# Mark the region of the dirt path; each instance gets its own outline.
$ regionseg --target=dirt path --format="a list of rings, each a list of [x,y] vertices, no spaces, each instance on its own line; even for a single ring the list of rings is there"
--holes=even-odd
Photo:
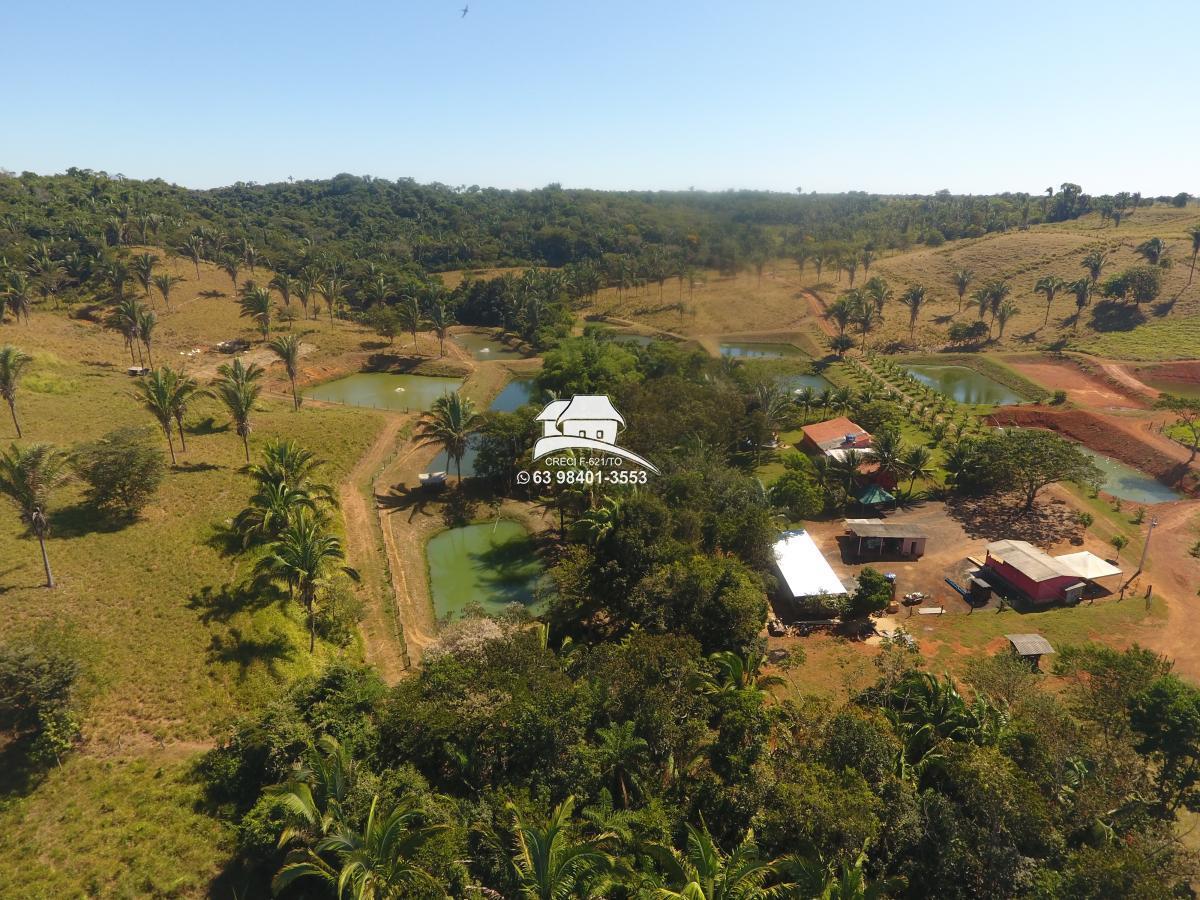
[[[339,487],[339,497],[347,534],[347,549],[351,564],[360,572],[361,580],[360,596],[365,599],[365,615],[361,627],[367,659],[378,668],[382,678],[389,684],[398,681],[406,668],[405,640],[397,627],[397,615],[387,558],[383,552],[379,515],[375,508],[376,478],[394,451],[399,431],[410,418],[402,415],[389,415],[375,442],[360,459]]]
[[[1071,402],[1081,406],[1098,409],[1115,408],[1142,409],[1147,405],[1090,376],[1070,361],[1056,361],[1041,357],[1031,359],[1011,358],[1005,361],[1021,375],[1051,391],[1064,390]]]
[[[1200,683],[1200,617],[1196,614],[1200,606],[1197,590],[1200,579],[1200,561],[1190,555],[1189,550],[1200,538],[1200,503],[1193,501],[1181,501],[1155,508],[1154,515],[1160,523],[1154,530],[1148,555],[1147,570],[1139,577],[1139,583],[1153,588],[1154,595],[1165,599],[1168,617],[1166,624],[1147,639],[1147,643],[1154,649],[1174,659],[1176,672]]]
[[[1151,400],[1157,399],[1162,392],[1157,389],[1145,384],[1121,365],[1113,363],[1101,363],[1100,368],[1107,376],[1125,385],[1138,394],[1147,397]]]

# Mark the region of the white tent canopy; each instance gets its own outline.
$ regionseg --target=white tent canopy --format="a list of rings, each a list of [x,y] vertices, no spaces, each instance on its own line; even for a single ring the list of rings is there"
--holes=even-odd
[[[774,547],[774,557],[781,575],[793,598],[813,597],[820,594],[843,595],[848,592],[820,551],[809,533],[804,530],[783,532]]]
[[[1109,576],[1121,574],[1121,569],[1087,550],[1056,557],[1057,562],[1067,568],[1078,577],[1087,580],[1092,580]]]

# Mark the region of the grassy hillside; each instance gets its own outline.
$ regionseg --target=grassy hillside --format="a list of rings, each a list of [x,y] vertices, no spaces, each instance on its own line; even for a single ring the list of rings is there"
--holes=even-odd
[[[0,807],[0,894],[7,896],[130,896],[199,891],[224,856],[216,826],[193,811],[194,790],[182,776],[219,725],[275,693],[279,683],[312,669],[303,621],[295,608],[258,603],[223,588],[245,578],[248,561],[224,556],[213,541],[215,526],[228,521],[243,506],[250,489],[239,442],[217,402],[205,400],[191,418],[187,450],[139,521],[122,529],[98,525],[81,504],[78,485],[57,494],[48,549],[61,587],[45,590],[36,543],[23,537],[16,515],[6,505],[0,511],[0,634],[7,638],[41,629],[63,632],[87,662],[88,701],[84,721],[84,746],[34,790],[19,787]],[[124,424],[154,424],[133,400],[127,353],[118,334],[58,312],[36,310],[30,323],[5,325],[3,339],[32,353],[36,360],[18,398],[26,441],[47,441],[65,448]],[[270,437],[291,436],[329,461],[328,479],[338,482],[371,443],[383,422],[378,413],[350,408],[307,408],[293,413],[276,366],[251,438],[252,452]],[[191,267],[178,266],[181,283],[169,314],[159,305],[155,358],[204,373],[223,359],[212,353],[190,358],[180,354],[231,336],[253,336],[230,298],[199,298],[200,290],[228,290],[228,278],[206,266],[198,282]],[[309,370],[328,366],[334,355],[374,344],[354,325],[296,324],[312,347],[304,363]],[[360,650],[321,645],[316,659]]]

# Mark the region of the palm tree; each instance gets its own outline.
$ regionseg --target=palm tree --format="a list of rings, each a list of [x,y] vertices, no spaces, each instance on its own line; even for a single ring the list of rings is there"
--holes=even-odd
[[[1191,240],[1191,248],[1192,250],[1191,263],[1189,274],[1188,285],[1192,283],[1198,255],[1200,255],[1200,225],[1193,225],[1187,232]]]
[[[868,336],[879,320],[879,314],[875,306],[869,303],[862,303],[855,313],[854,321],[859,327],[862,338],[861,351],[865,353]]]
[[[704,673],[696,680],[696,684],[703,693],[711,694],[749,692],[763,698],[769,694],[769,689],[787,683],[781,676],[762,674],[765,658],[761,653],[752,652],[742,655],[727,650],[711,653],[708,658],[716,667],[715,674]]]
[[[315,634],[318,591],[339,570],[357,581],[358,573],[344,564],[345,556],[340,540],[325,531],[322,522],[315,516],[300,508],[268,548],[266,554],[256,566],[256,572],[285,582],[296,594],[306,613],[310,637],[310,653],[315,651]]]
[[[834,393],[831,388],[826,388],[821,390],[815,401],[821,406],[823,416],[828,415],[828,411],[830,406],[833,401]]]
[[[600,504],[591,508],[574,522],[573,526],[587,544],[594,546],[608,536],[618,524],[623,506],[622,498],[613,496],[604,498]]]
[[[164,367],[155,370],[140,380],[136,396],[141,401],[144,408],[153,415],[160,425],[168,442],[173,467],[177,463],[171,431],[175,409],[175,394],[176,374],[168,368]]]
[[[164,273],[154,276],[153,282],[162,296],[165,305],[168,311],[170,311],[170,295],[174,286],[182,280],[179,277]]]
[[[303,270],[296,282],[294,288],[296,295],[300,299],[304,313],[305,319],[309,318],[309,308],[311,299],[313,294],[316,289],[316,281],[312,273],[307,270]]]
[[[160,258],[156,255],[146,252],[135,256],[132,262],[132,268],[135,278],[142,288],[144,295],[149,298],[154,276],[154,269]]]
[[[173,380],[173,388],[171,396],[171,410],[177,426],[183,452],[187,452],[186,441],[183,421],[192,403],[201,397],[211,396],[209,391],[201,387],[195,379],[180,372],[172,372]]]
[[[1007,322],[1019,313],[1019,308],[1011,301],[1005,301],[1001,303],[995,314],[995,319],[999,326],[999,339],[1002,340]]]
[[[608,832],[589,839],[576,840],[571,833],[571,818],[574,807],[574,797],[569,796],[553,810],[544,822],[536,824],[527,822],[517,808],[511,803],[507,807],[512,817],[513,845],[512,866],[521,896],[533,900],[557,900],[569,897],[595,897],[587,885],[611,865],[611,857],[600,848],[600,844],[611,836]]]
[[[1163,240],[1157,236],[1142,243],[1135,249],[1135,253],[1140,256],[1150,265],[1162,265],[1166,262],[1165,257],[1169,249]]]
[[[317,518],[317,507],[315,501],[306,491],[294,488],[283,481],[269,481],[260,483],[258,488],[251,498],[247,507],[235,517],[233,525],[234,531],[241,536],[243,548],[259,543],[277,539],[299,511],[303,510]]]
[[[968,268],[961,268],[956,271],[952,277],[953,282],[958,298],[958,312],[962,311],[964,299],[967,291],[974,278],[974,272]]]
[[[1046,301],[1046,308],[1045,312],[1044,325],[1048,323],[1048,319],[1050,311],[1054,298],[1058,291],[1066,286],[1066,283],[1060,278],[1053,276],[1044,276],[1035,283],[1034,292],[1044,294]]]
[[[330,317],[331,328],[333,327],[335,310],[339,302],[344,285],[340,277],[336,275],[330,275],[317,285],[317,289],[324,300]]]
[[[1065,286],[1074,294],[1077,311],[1073,326],[1073,330],[1077,330],[1079,320],[1082,316],[1082,312],[1089,302],[1093,286],[1093,282],[1088,278],[1081,278]]]
[[[437,880],[413,860],[423,845],[447,826],[424,824],[425,814],[409,797],[385,815],[378,811],[379,796],[375,794],[364,827],[360,832],[343,820],[311,848],[294,850],[272,881],[272,891],[278,895],[298,879],[309,877],[321,878],[340,897],[349,896],[359,900],[396,900],[440,889]],[[327,861],[326,856],[334,856],[336,866]]]
[[[251,363],[249,367],[245,367],[240,359],[235,359],[232,365],[224,364],[218,368],[218,378],[213,384],[213,390],[218,399],[226,406],[233,420],[237,433],[243,440],[246,462],[250,462],[248,439],[252,429],[252,425],[250,417],[261,392],[261,385],[257,384],[264,372],[256,363]]]
[[[233,291],[237,293],[238,287],[238,277],[241,269],[242,263],[241,259],[232,255],[226,255],[221,258],[220,267],[231,279]]]
[[[444,303],[440,300],[431,307],[429,321],[438,337],[439,341],[439,357],[444,355],[444,341],[452,320]]]
[[[22,317],[28,323],[33,301],[32,289],[26,276],[20,272],[11,272],[8,278],[8,283],[5,293],[6,304],[9,310],[20,323]]]
[[[153,310],[143,306],[138,309],[136,322],[137,326],[137,335],[146,348],[147,362],[153,367],[152,346],[153,333],[157,323],[157,317]]]
[[[292,333],[270,340],[268,347],[283,363],[291,385],[295,410],[299,410],[300,402],[297,391],[296,382],[299,372],[299,363],[301,352],[300,338]]]
[[[919,285],[911,285],[904,293],[898,302],[908,308],[910,320],[910,344],[915,338],[915,329],[920,312],[927,302],[928,298],[926,288]]]
[[[629,809],[632,797],[640,790],[639,780],[649,761],[649,743],[635,733],[635,725],[631,720],[596,730],[600,742],[598,750],[601,773],[609,779],[620,797],[624,808]]]
[[[203,241],[198,235],[190,235],[183,243],[179,249],[180,254],[192,261],[195,267],[196,278],[199,279],[200,274],[199,269],[199,263],[203,257]]]
[[[404,296],[395,308],[401,328],[406,331],[410,332],[413,338],[414,350],[417,345],[417,333],[424,319],[418,299],[414,296]]]
[[[285,307],[290,307],[291,297],[293,285],[292,279],[285,273],[276,273],[267,286],[276,290],[280,293]]]
[[[8,404],[18,438],[23,437],[22,430],[15,409],[17,390],[22,376],[24,372],[32,362],[32,357],[17,348],[10,345],[0,346],[0,394]]]
[[[879,276],[874,276],[863,287],[863,296],[871,301],[882,320],[886,304],[894,294],[885,278]]]
[[[437,445],[441,447],[455,464],[459,482],[462,482],[461,461],[468,447],[469,439],[483,425],[483,418],[476,410],[475,405],[470,399],[463,397],[458,390],[436,399],[431,409],[422,418],[418,426],[417,435],[421,440],[419,446]]]
[[[835,322],[838,327],[839,336],[844,335],[847,327],[853,320],[858,303],[856,303],[855,298],[861,299],[861,292],[853,291],[839,298],[829,306],[826,312],[826,317]]]
[[[46,579],[46,587],[53,588],[55,583],[48,556],[45,542],[50,530],[48,512],[51,492],[69,477],[68,460],[61,452],[46,444],[37,444],[24,448],[13,444],[8,452],[0,455],[0,490],[16,507],[22,521],[39,542]]]
[[[120,332],[131,354],[131,364],[138,364],[140,360],[141,350],[139,326],[143,308],[134,298],[125,298],[119,302],[109,315],[106,325],[111,328]],[[137,354],[135,357],[135,346]]]
[[[778,863],[763,860],[751,833],[730,855],[721,851],[706,828],[697,829],[687,824],[687,850],[683,855],[664,845],[651,845],[647,849],[663,871],[665,881],[670,887],[660,888],[656,894],[661,900],[764,900],[776,893],[765,886],[778,872]]]
[[[259,484],[282,483],[295,490],[302,491],[315,500],[333,506],[338,505],[332,485],[317,480],[319,472],[325,464],[311,451],[302,447],[294,440],[269,439],[262,451],[263,463],[250,466],[250,474]]]
[[[1104,251],[1098,250],[1094,250],[1085,255],[1081,263],[1082,267],[1086,269],[1091,283],[1093,287],[1097,284],[1107,261],[1107,255]]]
[[[795,402],[799,404],[803,409],[805,422],[807,423],[811,409],[816,399],[816,393],[814,389],[811,385],[805,385],[794,393]]]
[[[902,463],[910,478],[909,493],[912,493],[917,478],[931,478],[933,473],[931,452],[925,445],[916,445],[903,454]]]
[[[243,288],[239,302],[240,310],[240,317],[252,319],[259,327],[264,341],[269,340],[273,305],[269,289],[260,286],[249,280]]]
[[[899,430],[894,428],[883,428],[875,435],[872,446],[872,459],[878,466],[879,471],[894,478],[904,469],[902,459],[905,449]]]

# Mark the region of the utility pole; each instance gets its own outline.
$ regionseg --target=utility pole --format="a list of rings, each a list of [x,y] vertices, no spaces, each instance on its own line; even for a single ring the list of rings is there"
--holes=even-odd
[[[1138,573],[1143,572],[1150,544],[1150,539],[1154,529],[1158,523],[1157,518],[1154,516],[1150,522],[1138,568]]]

